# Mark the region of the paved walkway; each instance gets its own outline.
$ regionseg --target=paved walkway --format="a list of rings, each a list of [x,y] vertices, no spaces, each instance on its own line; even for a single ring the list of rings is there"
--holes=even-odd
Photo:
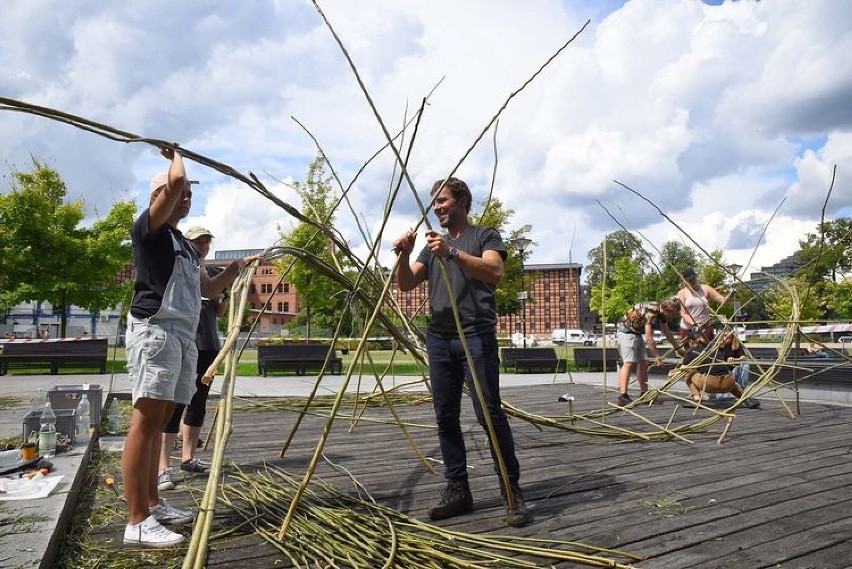
[[[0,518],[8,520],[20,515],[27,519],[26,524],[13,535],[0,536],[0,569],[16,567],[53,567],[64,532],[72,517],[88,459],[88,449],[75,449],[54,458],[56,474],[65,477],[56,491],[47,498],[29,501],[0,501]],[[46,390],[56,385],[73,385],[85,382],[100,385],[104,392],[103,403],[107,402],[109,391],[129,397],[129,383],[126,374],[108,375],[5,376],[0,379],[0,397],[20,397],[21,403],[13,408],[4,410],[0,419],[0,436],[9,437],[21,435],[23,416],[31,409],[30,401],[40,386]],[[277,376],[273,377],[237,377],[236,394],[241,397],[305,396],[311,392],[314,382],[312,377]],[[565,385],[565,392],[571,393],[571,383],[614,386],[618,383],[616,373],[583,372],[551,374],[502,374],[501,384],[507,387],[533,387],[551,384]],[[852,406],[852,388],[814,384],[800,390],[801,399]],[[343,376],[327,376],[322,383],[320,394],[336,394],[343,382]],[[385,379],[385,387],[407,383],[413,378],[406,376]],[[374,383],[371,378],[360,383],[361,391],[372,390]],[[221,378],[216,378],[211,392],[218,394],[221,387]],[[346,390],[353,392],[360,387],[354,377]],[[661,383],[662,379],[651,376],[652,386]],[[788,401],[794,399],[789,391],[781,395]]]

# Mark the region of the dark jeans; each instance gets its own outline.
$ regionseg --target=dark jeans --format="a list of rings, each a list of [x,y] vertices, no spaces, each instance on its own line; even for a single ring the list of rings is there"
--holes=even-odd
[[[447,479],[458,480],[467,478],[466,450],[460,423],[461,400],[463,385],[467,383],[477,420],[488,432],[485,420],[473,383],[472,375],[460,339],[442,339],[427,334],[426,339],[433,399],[441,451],[445,465],[445,475]],[[468,346],[501,453],[506,466],[510,482],[517,485],[520,475],[519,465],[516,457],[512,432],[501,406],[499,387],[499,357],[496,333],[467,336]],[[488,438],[495,471],[500,473],[492,441]]]
[[[199,350],[197,364],[196,391],[188,406],[176,404],[171,418],[162,432],[171,434],[178,433],[181,418],[184,414],[186,408],[186,414],[183,421],[187,426],[196,427],[202,427],[206,414],[206,407],[210,386],[202,382],[203,375],[216,358],[218,351],[212,350]]]

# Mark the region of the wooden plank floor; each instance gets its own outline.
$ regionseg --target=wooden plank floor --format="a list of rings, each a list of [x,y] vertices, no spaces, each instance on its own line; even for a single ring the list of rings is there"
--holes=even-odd
[[[504,528],[500,523],[502,509],[484,433],[474,420],[468,403],[463,410],[476,512],[437,524],[472,533],[499,533],[569,540],[631,552],[646,558],[634,565],[643,568],[739,568],[828,569],[852,567],[852,436],[852,408],[802,403],[802,415],[794,419],[767,394],[758,410],[740,409],[725,444],[716,444],[724,423],[718,422],[705,431],[687,436],[693,442],[620,442],[552,429],[541,430],[519,419],[512,419],[527,501],[536,519],[525,528]],[[432,477],[417,460],[395,425],[361,422],[351,434],[342,411],[325,448],[325,455],[354,474],[379,502],[423,521],[444,483],[440,475]],[[267,460],[301,476],[310,460],[325,420],[318,417],[307,418],[285,458],[277,459],[281,443],[294,423],[295,413],[284,411],[267,412],[242,409],[235,414],[235,429],[228,447],[228,460],[247,468]],[[208,567],[288,567],[287,560],[255,536],[243,535],[211,543]],[[530,412],[545,415],[565,414],[565,404],[556,400],[567,388],[564,384],[504,391],[505,399]],[[204,479],[194,478],[163,494],[176,505],[189,505],[201,495]],[[569,386],[578,411],[600,408],[601,390],[589,385]],[[440,459],[434,428],[412,428],[412,433],[426,456]],[[407,422],[432,425],[431,404],[398,407]],[[677,404],[670,400],[659,406],[641,408],[644,415],[664,425]],[[326,465],[319,466],[318,475],[342,488],[352,488],[345,478]],[[96,534],[118,546],[123,521],[118,520]],[[607,421],[636,430],[649,428],[628,416],[610,416]],[[690,410],[680,409],[674,424],[693,421]],[[370,410],[369,417],[386,417],[386,410]],[[572,563],[552,564],[541,560],[542,566],[575,567]],[[217,525],[232,523],[223,518]]]

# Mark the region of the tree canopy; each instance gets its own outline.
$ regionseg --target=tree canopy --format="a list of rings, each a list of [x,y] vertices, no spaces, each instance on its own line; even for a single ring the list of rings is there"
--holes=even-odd
[[[472,224],[495,228],[500,232],[507,250],[507,258],[504,264],[503,277],[497,289],[495,299],[498,314],[504,315],[517,313],[521,310],[522,304],[518,297],[518,293],[522,291],[525,283],[528,289],[532,288],[530,282],[524,283],[522,272],[522,265],[530,256],[534,242],[524,250],[523,260],[517,247],[517,239],[527,238],[532,226],[528,224],[514,229],[508,229],[515,210],[505,207],[501,200],[492,197],[482,201],[483,210],[481,214],[471,213],[470,218]]]
[[[818,224],[816,232],[807,234],[805,239],[800,242],[800,249],[796,254],[801,265],[798,275],[811,282],[826,279],[836,282],[840,280],[852,270],[852,218],[838,218],[838,219]]]
[[[658,301],[676,294],[683,286],[681,275],[686,268],[693,268],[701,281],[725,293],[721,288],[729,277],[720,265],[724,266],[721,250],[711,252],[711,259],[702,260],[695,249],[678,241],[667,241],[660,249],[656,259],[643,250],[639,240],[626,231],[620,230],[605,236],[607,261],[606,276],[605,280],[603,262],[604,242],[588,252],[590,263],[586,279],[590,284],[590,309],[597,313],[603,312],[607,322],[616,322],[630,307],[639,302]],[[730,315],[732,311],[731,305],[721,308],[723,314]]]
[[[604,256],[606,256],[606,265],[613,268],[617,259],[626,258],[637,264],[643,273],[648,269],[649,259],[642,247],[641,241],[629,232],[624,229],[605,235],[600,245],[587,252],[588,263],[585,269],[587,283],[592,287],[600,285],[604,275]],[[614,285],[614,277],[608,272],[607,287]]]
[[[66,203],[67,188],[59,173],[34,159],[32,172],[12,172],[9,192],[0,196],[0,308],[4,309],[23,302],[46,301],[61,312],[61,336],[66,332],[66,308],[74,304],[93,312],[118,305],[126,296],[130,283],[116,283],[116,277],[123,267],[131,262],[131,250],[127,242],[136,208],[132,201],[120,202],[114,205],[106,218],[98,220],[90,227],[81,227],[84,216],[84,203],[80,200]]]
[[[332,327],[340,318],[348,295],[340,293],[340,285],[330,278],[320,274],[306,262],[297,259],[286,277],[298,289],[302,304],[297,321],[324,328]],[[294,186],[302,202],[302,214],[324,225],[332,226],[335,218],[333,209],[337,200],[331,185],[332,176],[325,172],[326,161],[321,154],[309,165],[305,182],[294,182]],[[345,270],[343,254],[335,250],[331,240],[313,225],[303,222],[282,237],[285,245],[303,250],[334,265],[339,262],[341,268]],[[277,264],[284,270],[290,266],[292,259],[287,258]]]
[[[794,289],[799,299],[800,320],[852,320],[852,280],[847,276],[852,270],[852,218],[837,218],[817,225],[815,232],[806,234],[794,256],[800,266],[793,276],[784,278],[784,284],[772,284],[758,294],[744,286],[736,286],[733,299],[717,310],[730,318],[736,307],[742,308],[736,320],[758,322],[789,319],[792,300],[789,288]],[[721,249],[711,252],[710,258],[703,258],[691,247],[675,241],[664,243],[655,261],[642,251],[640,241],[625,231],[617,231],[605,237],[607,246],[606,299],[603,311],[609,322],[620,317],[619,311],[636,302],[662,299],[676,293],[682,285],[679,275],[687,267],[693,267],[702,282],[715,288],[724,295],[733,282]],[[591,309],[596,312],[601,311],[601,287],[603,280],[603,243],[588,252],[587,282],[591,285]]]

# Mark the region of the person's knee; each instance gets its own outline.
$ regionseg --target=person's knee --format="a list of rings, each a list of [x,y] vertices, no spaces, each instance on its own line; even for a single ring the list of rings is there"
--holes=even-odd
[[[135,405],[131,422],[131,429],[135,428],[147,433],[148,432],[160,433],[166,426],[174,411],[174,403],[170,401],[147,398],[140,398]]]
[[[142,434],[147,437],[161,433],[163,431],[164,427],[161,417],[154,417],[142,415],[137,415],[131,422],[131,431],[135,431]]]
[[[437,426],[441,429],[460,429],[460,418],[458,413],[455,413],[450,410],[436,410],[435,417]]]

